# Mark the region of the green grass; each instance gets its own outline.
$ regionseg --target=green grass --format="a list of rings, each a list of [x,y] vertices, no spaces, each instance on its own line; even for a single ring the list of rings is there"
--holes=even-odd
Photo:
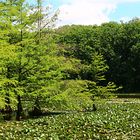
[[[92,140],[107,140],[105,139],[114,140],[140,140],[140,100],[130,99],[118,99],[118,100],[99,102],[96,103],[97,107],[97,111],[96,112],[80,113],[73,113],[65,115],[60,115],[43,117],[36,119],[30,119],[23,121],[19,122],[15,121],[9,122],[1,122],[0,125],[0,140],[36,140]]]

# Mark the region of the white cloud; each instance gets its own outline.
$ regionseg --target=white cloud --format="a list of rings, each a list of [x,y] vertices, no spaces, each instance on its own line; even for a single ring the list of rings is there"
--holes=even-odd
[[[91,24],[101,24],[101,23],[109,21],[108,14],[116,8],[114,4],[110,3],[103,1],[105,2],[98,0],[100,1],[94,0],[74,0],[70,2],[72,3],[61,5],[60,8],[60,12],[59,19],[62,20],[60,24],[82,24],[86,25]]]
[[[109,20],[109,14],[115,11],[116,8],[118,4],[122,3],[131,2],[139,2],[140,0],[65,0],[61,0],[64,4],[59,7],[60,11],[59,18],[60,20],[59,25],[72,24],[81,24],[85,25],[94,24],[100,24],[104,22],[108,22]]]

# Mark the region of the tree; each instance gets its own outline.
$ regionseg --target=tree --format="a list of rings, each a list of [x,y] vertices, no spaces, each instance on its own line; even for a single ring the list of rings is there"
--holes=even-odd
[[[76,65],[75,62],[80,63],[76,59],[64,57],[60,51],[58,46],[54,42],[51,37],[48,37],[48,40],[45,40],[43,35],[46,27],[50,25],[56,19],[56,15],[51,19],[43,26],[45,17],[41,10],[41,1],[38,1],[37,7],[32,7],[32,13],[30,8],[31,7],[27,5],[24,0],[11,0],[1,3],[2,8],[1,15],[1,22],[0,26],[4,29],[0,31],[3,36],[0,40],[2,42],[0,46],[1,48],[1,59],[0,63],[1,77],[0,83],[1,88],[0,92],[4,94],[1,97],[2,100],[7,98],[5,93],[8,93],[8,97],[9,99],[8,103],[10,107],[14,106],[17,110],[17,114],[16,119],[19,120],[21,119],[23,109],[22,104],[22,99],[28,99],[32,98],[36,105],[39,110],[39,99],[43,99],[47,97],[49,98],[53,96],[58,97],[65,88],[61,88],[60,92],[55,92],[58,86],[62,81],[67,79],[70,76],[67,72],[73,69],[74,70]],[[77,97],[85,97],[78,94]],[[76,95],[77,92],[72,94]],[[79,85],[76,89],[78,90]],[[5,23],[5,27],[3,23]],[[11,84],[4,84],[9,83]]]
[[[133,20],[132,20],[127,23],[120,23],[122,24],[114,23],[108,23],[104,24],[100,27],[101,29],[101,43],[102,53],[104,57],[107,61],[108,66],[109,64],[109,69],[107,73],[106,74],[106,78],[110,81],[114,81],[117,85],[122,86],[123,86],[123,92],[137,92],[139,91],[138,84],[139,79],[138,76],[139,67],[137,67],[138,65],[134,62],[139,62],[138,59],[138,51],[134,56],[134,48],[138,48],[136,46],[138,45],[139,41],[139,19],[135,19]]]
[[[1,84],[2,88],[6,89],[4,90],[9,90],[12,86],[11,91],[13,96],[17,98],[17,120],[20,120],[20,118],[22,111],[21,96],[25,95],[30,92],[32,93],[33,95],[35,88],[37,93],[42,91],[41,90],[46,84],[45,85],[46,80],[48,77],[47,72],[50,72],[50,70],[58,61],[56,62],[57,58],[59,58],[55,55],[57,51],[51,51],[53,50],[55,46],[53,42],[48,44],[47,41],[43,43],[40,43],[41,39],[41,37],[40,36],[39,41],[35,41],[37,37],[36,35],[40,34],[41,30],[40,27],[36,28],[36,22],[39,22],[39,17],[42,16],[41,13],[34,8],[35,12],[31,13],[30,12],[30,7],[26,4],[24,0],[20,0],[16,1],[12,0],[8,0],[1,3],[1,22],[0,26],[2,26],[3,30],[1,30],[1,35],[2,33],[3,37],[1,40],[1,54],[5,53],[3,54],[5,55],[1,55],[2,59],[1,60],[1,75]],[[52,75],[55,76],[60,75],[60,72],[57,72],[57,66],[59,66],[59,62],[56,67],[51,70]],[[9,53],[15,54],[11,57],[8,55],[9,51],[11,52]],[[11,84],[5,84],[5,82],[9,83],[9,80]],[[9,86],[6,88],[4,88],[4,85]],[[54,56],[53,61],[50,58]],[[2,89],[1,92],[5,92]],[[10,97],[12,95],[10,94],[8,93]],[[2,79],[4,77],[6,79]],[[39,85],[39,81],[40,79],[40,83]],[[8,48],[8,51],[4,51],[7,50]],[[5,37],[8,36],[7,38]]]

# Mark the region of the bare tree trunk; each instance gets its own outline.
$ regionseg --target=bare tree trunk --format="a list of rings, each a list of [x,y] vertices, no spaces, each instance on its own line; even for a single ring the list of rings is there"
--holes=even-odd
[[[21,117],[21,114],[23,110],[22,108],[21,99],[20,95],[19,94],[17,98],[18,100],[17,111],[16,120],[20,121]]]

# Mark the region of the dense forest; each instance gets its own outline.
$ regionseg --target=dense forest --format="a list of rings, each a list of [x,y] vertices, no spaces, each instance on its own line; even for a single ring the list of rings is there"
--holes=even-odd
[[[30,114],[38,113],[41,113],[41,108],[65,110],[80,110],[92,108],[95,98],[106,98],[112,96],[115,92],[125,93],[140,92],[140,32],[140,19],[136,18],[126,23],[119,23],[113,22],[105,23],[99,26],[95,25],[86,26],[80,25],[62,26],[64,27],[54,28],[55,21],[57,20],[57,13],[49,15],[48,8],[44,9],[40,0],[38,0],[36,4],[32,5],[27,4],[24,0],[1,0],[0,3],[0,109],[2,113],[11,113],[16,110],[16,119],[20,120],[27,108]]]
[[[136,18],[126,23],[122,23],[124,22],[119,23],[113,22],[105,23],[100,26],[92,25],[94,26],[87,26],[77,25],[67,26],[61,27],[56,30],[56,35],[57,43],[67,50],[66,55],[69,56],[73,56],[78,59],[87,66],[83,71],[83,69],[78,73],[73,76],[74,72],[71,76],[75,77],[76,75],[81,77],[81,79],[91,80],[92,81],[96,81],[96,79],[93,75],[95,69],[91,67],[93,61],[98,61],[98,58],[96,58],[96,55],[101,56],[105,63],[108,67],[106,71],[102,71],[105,76],[106,80],[99,83],[102,85],[106,85],[110,81],[114,82],[118,86],[123,86],[121,92],[140,92],[140,61],[139,63],[140,57],[140,19]]]

